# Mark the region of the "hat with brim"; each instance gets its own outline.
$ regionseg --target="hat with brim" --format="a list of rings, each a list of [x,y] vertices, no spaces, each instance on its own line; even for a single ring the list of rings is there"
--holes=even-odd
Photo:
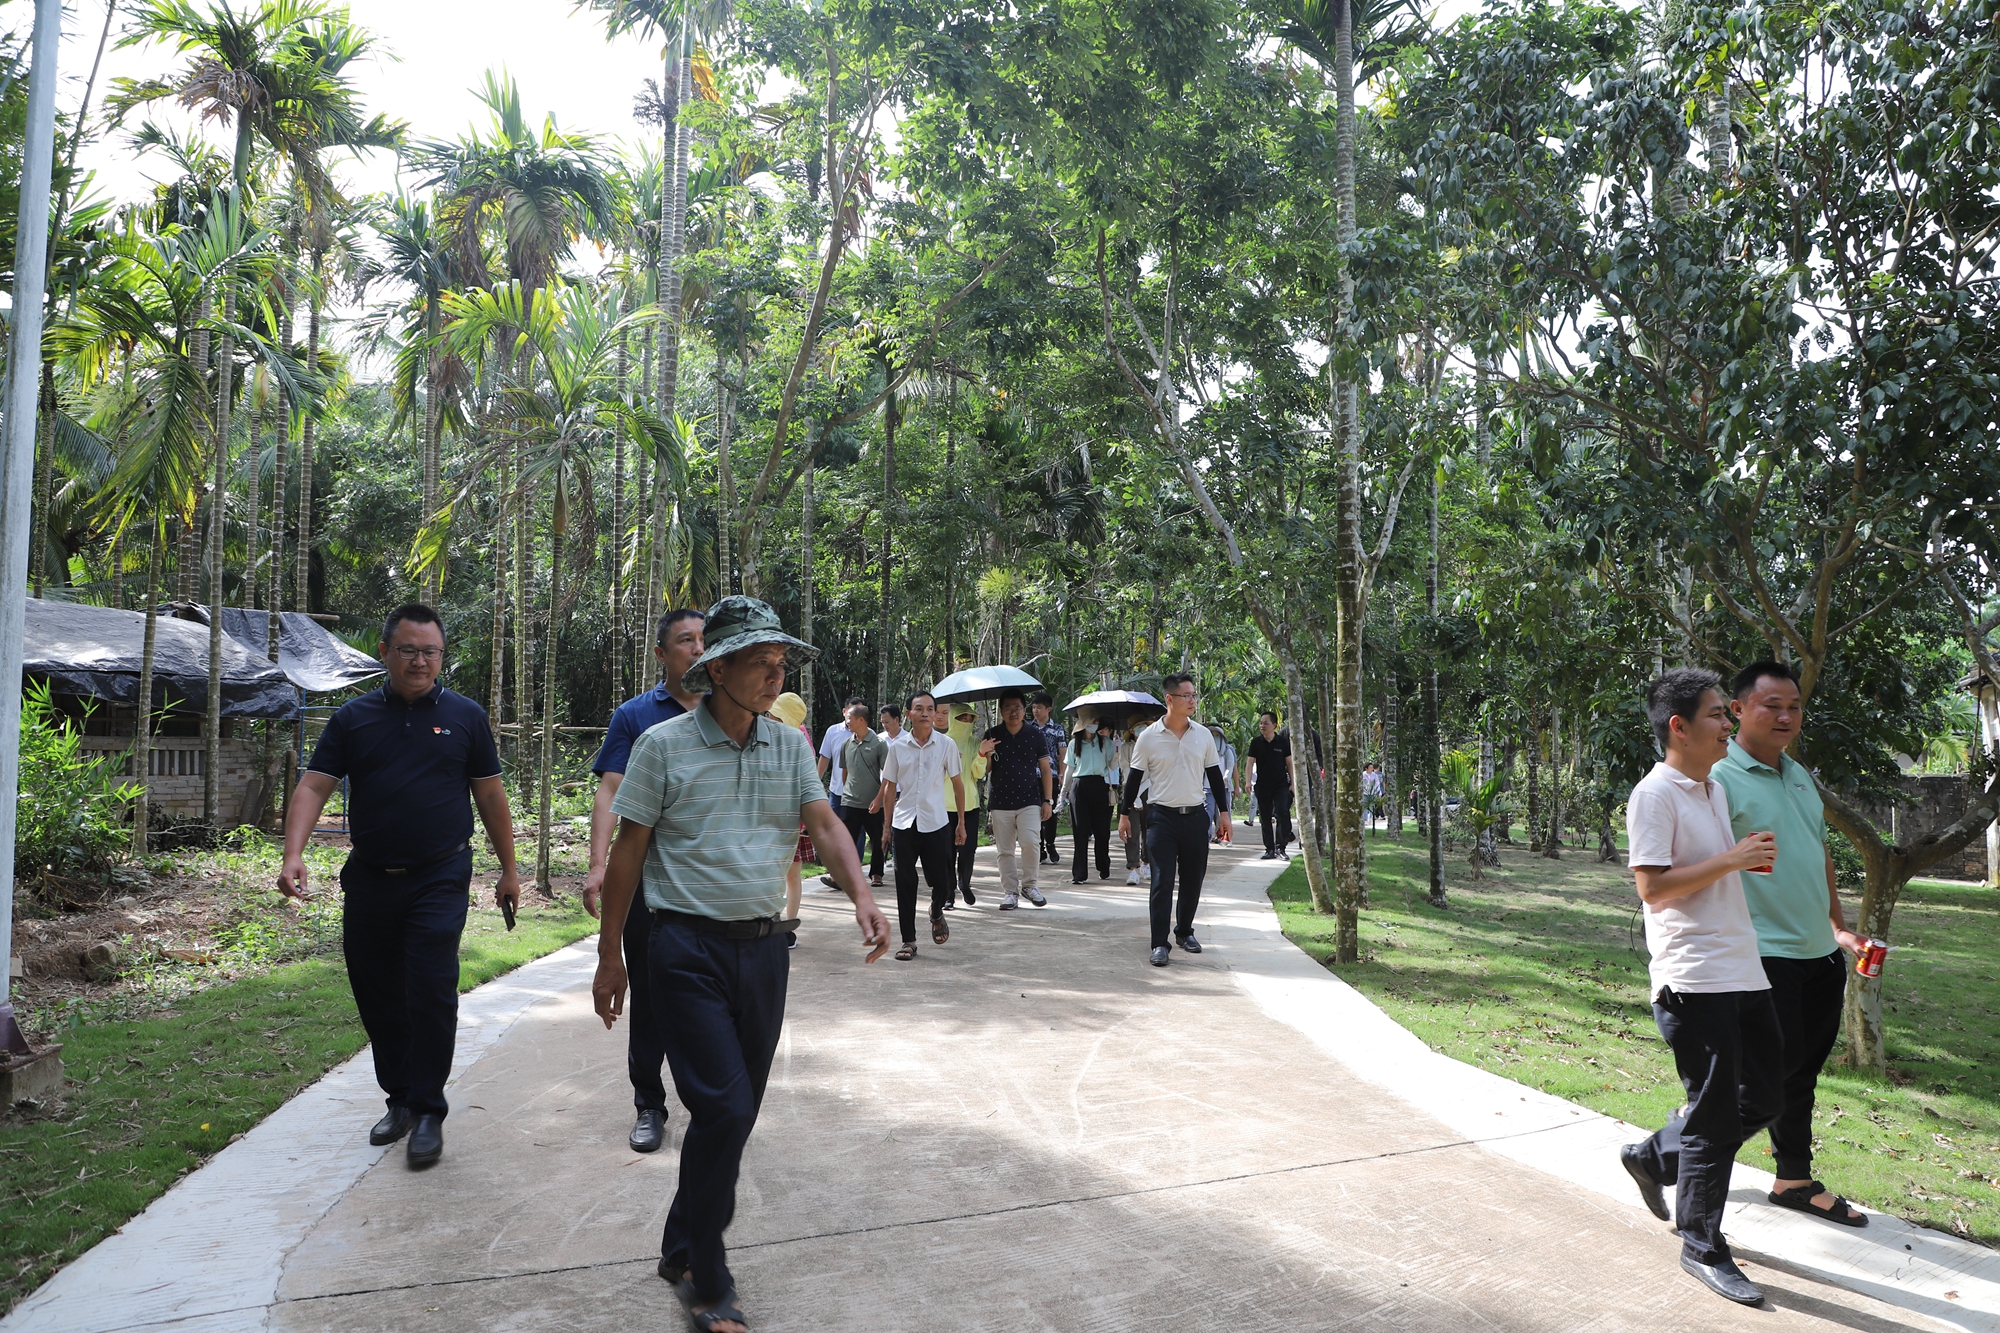
[[[779,695],[769,710],[770,716],[789,726],[798,727],[805,723],[808,711],[804,700],[796,692],[787,691]]]
[[[746,649],[769,644],[780,644],[786,648],[785,666],[793,670],[815,662],[820,655],[818,649],[782,631],[776,611],[760,599],[737,595],[726,597],[711,607],[705,616],[703,633],[705,652],[684,674],[681,684],[686,693],[703,694],[713,690],[708,667],[713,661]]]

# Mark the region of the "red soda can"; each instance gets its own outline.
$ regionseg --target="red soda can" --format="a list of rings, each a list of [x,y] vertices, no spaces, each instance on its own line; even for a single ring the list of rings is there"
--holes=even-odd
[[[1855,970],[1859,975],[1870,978],[1878,977],[1882,974],[1883,966],[1889,946],[1884,942],[1872,938],[1867,941],[1865,948],[1856,956]]]

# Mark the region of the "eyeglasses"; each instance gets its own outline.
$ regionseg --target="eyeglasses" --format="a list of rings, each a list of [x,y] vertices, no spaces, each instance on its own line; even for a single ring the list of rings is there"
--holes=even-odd
[[[421,660],[432,662],[441,660],[444,650],[440,647],[422,647],[411,645],[397,645],[394,650],[403,661],[410,662]]]
[[[1198,695],[1194,692],[1190,691],[1185,693],[1172,694],[1167,697],[1190,703],[1194,702],[1198,699]]]

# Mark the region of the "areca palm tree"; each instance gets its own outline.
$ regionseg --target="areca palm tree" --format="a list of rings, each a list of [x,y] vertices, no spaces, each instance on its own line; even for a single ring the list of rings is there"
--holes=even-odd
[[[191,524],[204,473],[204,450],[212,431],[212,407],[202,349],[207,338],[229,330],[262,349],[271,371],[303,396],[309,386],[297,370],[249,329],[230,329],[216,316],[210,296],[222,275],[258,257],[264,236],[243,226],[239,215],[218,195],[198,228],[175,228],[149,236],[126,230],[107,239],[110,258],[103,280],[81,291],[68,315],[50,330],[50,344],[85,389],[116,375],[126,382],[102,419],[91,422],[104,436],[122,441],[115,465],[97,498],[102,526],[121,537],[134,528],[149,541],[145,635],[134,751],[141,794],[136,808],[134,848],[144,852],[148,811],[145,791],[160,556],[170,519]]]
[[[409,150],[408,157],[440,195],[439,219],[468,269],[483,269],[485,231],[497,223],[508,272],[519,293],[520,331],[534,327],[537,294],[551,283],[577,238],[589,229],[607,235],[618,225],[616,187],[591,136],[562,132],[551,115],[536,132],[525,119],[516,82],[487,71],[480,97],[493,115],[486,132],[455,141],[425,141]],[[524,726],[532,711],[528,621],[531,554],[525,505],[515,506],[514,579],[517,724]],[[533,340],[522,338],[515,375],[516,387],[529,388],[535,362]],[[506,464],[519,480],[526,466],[518,448]],[[489,331],[496,342],[503,330]]]
[[[650,307],[620,318],[615,298],[603,299],[576,288],[546,293],[539,313],[529,313],[521,286],[510,284],[496,292],[448,293],[443,302],[453,317],[448,341],[461,357],[513,329],[523,330],[524,356],[541,365],[542,374],[503,392],[497,435],[488,453],[511,451],[517,465],[511,503],[523,516],[537,493],[550,495],[548,613],[545,632],[542,713],[536,771],[539,824],[535,883],[550,892],[552,772],[556,714],[557,643],[597,551],[594,463],[622,429],[630,431],[654,452],[660,472],[678,486],[685,473],[680,443],[686,428],[674,429],[626,400],[618,371],[618,349],[628,331],[655,317]],[[576,579],[565,589],[565,561],[574,566]],[[569,528],[573,515],[579,524],[573,545]],[[457,498],[464,499],[473,483],[468,479]]]

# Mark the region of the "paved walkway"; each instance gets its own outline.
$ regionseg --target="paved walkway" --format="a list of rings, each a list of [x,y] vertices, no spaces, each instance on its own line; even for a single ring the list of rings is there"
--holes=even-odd
[[[2000,1255],[1881,1218],[1859,1237],[1757,1204],[1756,1174],[1740,1171],[1730,1230],[1768,1307],[1730,1307],[1678,1272],[1678,1241],[1641,1209],[1609,1152],[1631,1129],[1434,1054],[1281,939],[1263,890],[1277,868],[1246,849],[1218,854],[1202,917],[1207,953],[1146,967],[1143,892],[1116,882],[1073,889],[1057,869],[1049,908],[999,915],[986,852],[980,906],[955,912],[951,944],[863,968],[842,899],[809,891],[784,1043],[745,1167],[730,1244],[745,1304],[759,1332],[848,1330],[1551,1329],[1629,1330],[2000,1329]],[[678,1307],[653,1270],[677,1154],[632,1155],[622,1033],[606,1034],[589,1012],[589,946],[561,951],[467,997],[445,1161],[422,1175],[364,1139],[380,1107],[365,1058],[337,1069],[22,1304],[0,1331],[237,1330],[662,1330],[680,1327]]]

